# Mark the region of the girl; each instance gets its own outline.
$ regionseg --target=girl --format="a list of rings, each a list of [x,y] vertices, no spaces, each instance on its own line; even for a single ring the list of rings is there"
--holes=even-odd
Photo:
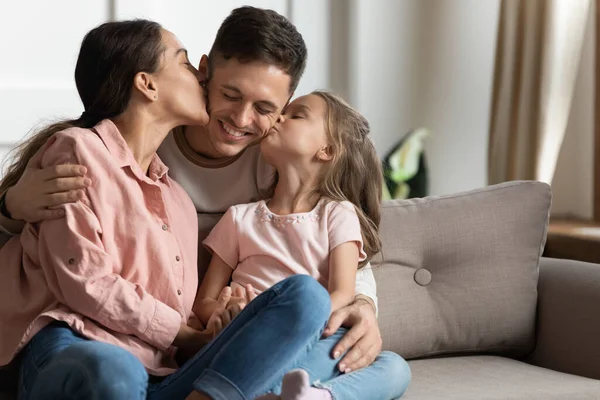
[[[229,284],[238,293],[245,287],[260,293],[285,278],[298,273],[314,276],[329,292],[333,311],[349,303],[354,297],[356,271],[371,259],[381,248],[379,232],[382,174],[379,160],[370,139],[368,121],[340,98],[327,92],[317,91],[292,102],[260,145],[264,157],[276,170],[276,179],[267,200],[231,207],[203,243],[212,253],[212,259],[194,305],[194,311],[203,322],[208,321],[222,289]],[[281,390],[281,399],[393,399],[403,394],[410,378],[409,367],[402,358],[392,352],[383,352],[371,366],[340,376],[329,353],[344,331],[321,341],[302,359],[296,360],[300,369],[287,375]],[[288,328],[293,331],[307,321],[295,321]],[[243,298],[231,300],[243,305]],[[316,387],[308,387],[309,379]],[[277,394],[280,387],[271,389]]]
[[[328,314],[330,301],[325,290],[313,279],[287,279],[255,299],[213,340],[218,328],[187,326],[197,289],[197,223],[195,207],[185,191],[167,175],[167,169],[155,152],[172,128],[180,125],[208,123],[200,73],[190,65],[185,49],[173,34],[153,21],[139,20],[104,23],[88,33],[82,43],[75,72],[77,89],[85,109],[79,118],[49,126],[23,144],[0,189],[6,189],[18,179],[29,161],[44,169],[74,163],[84,165],[91,180],[77,202],[61,205],[65,217],[26,225],[20,237],[14,237],[0,249],[0,365],[16,364],[19,369],[19,399],[182,399],[189,395],[199,399],[253,399],[280,380],[291,362],[317,341]],[[174,356],[177,349],[194,356],[178,369]],[[294,332],[287,330],[286,319],[307,321]],[[218,318],[229,295],[227,287],[212,319]],[[282,324],[268,325],[270,320],[278,320]],[[262,357],[268,349],[272,358]]]

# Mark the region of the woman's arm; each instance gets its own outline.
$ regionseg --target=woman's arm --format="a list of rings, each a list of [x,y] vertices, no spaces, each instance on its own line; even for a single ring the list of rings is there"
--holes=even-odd
[[[359,262],[359,248],[357,242],[346,242],[337,246],[330,252],[329,259],[329,277],[328,290],[331,296],[332,308],[332,312],[351,303],[355,295],[355,290],[356,274]]]
[[[39,262],[45,273],[48,284],[59,302],[63,303],[73,310],[101,324],[114,331],[129,335],[133,335],[158,348],[164,350],[172,345],[182,326],[182,316],[175,310],[154,297],[142,286],[127,280],[116,273],[112,258],[103,248],[101,224],[89,205],[89,200],[85,198],[78,202],[64,205],[65,218],[40,222],[38,234],[38,250]],[[27,225],[25,229],[33,229],[32,225]]]
[[[102,224],[94,210],[90,195],[96,197],[97,188],[87,188],[79,201],[60,206],[64,218],[43,221],[37,225],[26,225],[24,230],[37,237],[37,248],[29,255],[44,272],[47,284],[59,303],[65,304],[72,310],[114,331],[137,337],[156,348],[164,350],[171,346],[182,328],[182,314],[149,293],[145,287],[121,277],[112,257],[104,248]],[[89,170],[92,165],[100,166],[107,161],[92,159],[98,154],[104,154],[103,144],[92,133],[82,132],[59,133],[52,137],[41,150],[41,168],[67,164],[84,164]]]
[[[220,257],[215,253],[213,253],[211,261],[198,291],[192,310],[203,324],[206,326],[210,318],[213,314],[217,306],[217,300],[223,288],[227,286],[232,274],[232,268]]]

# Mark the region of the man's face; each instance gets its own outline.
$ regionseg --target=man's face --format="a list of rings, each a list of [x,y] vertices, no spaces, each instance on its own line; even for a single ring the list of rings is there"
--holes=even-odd
[[[207,129],[210,154],[216,158],[232,157],[238,154],[250,145],[255,144],[266,135],[276,122],[281,112],[291,96],[290,89],[291,77],[284,71],[278,67],[261,62],[240,63],[235,59],[224,60],[220,59],[213,62],[210,80],[207,84],[208,94],[208,109],[210,120]],[[200,65],[206,63],[205,57]]]

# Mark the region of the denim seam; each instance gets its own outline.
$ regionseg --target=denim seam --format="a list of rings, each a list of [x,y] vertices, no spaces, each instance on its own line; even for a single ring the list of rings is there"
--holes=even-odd
[[[242,399],[246,398],[244,394],[233,382],[223,375],[216,371],[210,368],[206,368],[202,373],[192,384],[192,390],[197,390],[195,391],[201,392],[208,395],[213,393],[206,392],[205,389],[200,389],[196,388],[198,382],[200,384],[203,378],[210,380],[219,380],[229,385],[232,389],[236,391]],[[220,394],[224,394],[220,391],[219,392]]]
[[[35,352],[32,351],[30,345],[29,347],[28,345],[26,350],[31,358],[33,362],[34,363],[32,363],[35,368],[35,369],[38,374],[41,370],[38,365],[38,360],[36,359]]]

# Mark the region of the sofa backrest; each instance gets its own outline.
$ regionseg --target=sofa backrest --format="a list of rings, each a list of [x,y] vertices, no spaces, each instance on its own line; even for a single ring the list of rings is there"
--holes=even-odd
[[[379,322],[384,341],[384,348],[395,351],[407,359],[455,353],[497,353],[518,357],[530,352],[534,345],[539,260],[545,243],[551,200],[550,187],[542,182],[518,181],[492,186],[482,189],[448,196],[385,202],[383,206],[381,230],[383,250],[372,262],[378,287],[379,307]]]

